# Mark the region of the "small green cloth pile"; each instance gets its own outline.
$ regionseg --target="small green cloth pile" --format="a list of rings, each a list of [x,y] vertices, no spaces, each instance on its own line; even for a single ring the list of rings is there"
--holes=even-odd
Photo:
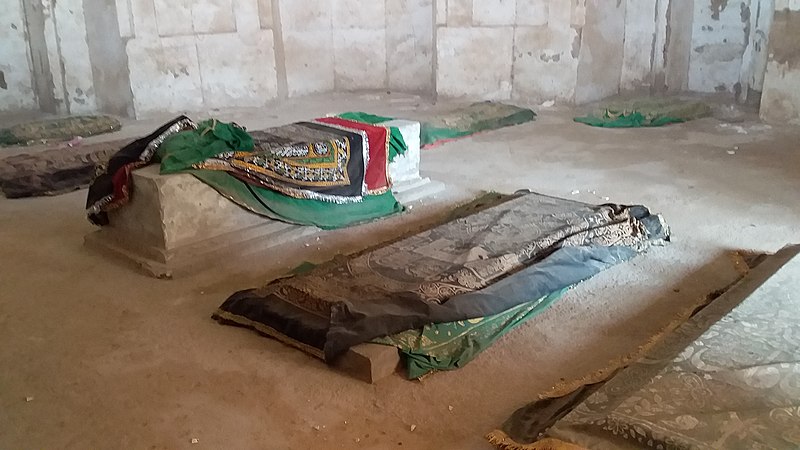
[[[671,124],[687,122],[696,119],[710,116],[712,112],[711,106],[702,102],[677,98],[661,97],[646,97],[637,99],[623,100],[611,100],[598,110],[583,117],[576,117],[573,121],[595,127],[610,128],[626,128],[659,127]]]
[[[645,114],[639,111],[623,111],[619,112],[610,110],[606,110],[600,117],[594,116],[578,117],[574,119],[575,122],[582,123],[595,127],[610,128],[629,128],[652,127],[658,127],[670,124],[686,122],[682,118]]]
[[[532,110],[502,103],[490,102],[481,102],[464,107],[421,121],[421,143],[422,147],[431,146],[449,140],[466,137],[480,132],[493,130],[521,124],[535,120],[537,114]]]
[[[243,129],[228,123],[219,122],[213,119],[199,123],[197,129],[181,132],[167,138],[162,144],[157,152],[161,162],[161,174],[168,174],[191,170],[193,166],[223,153],[233,151],[251,152],[254,148],[253,138]]]

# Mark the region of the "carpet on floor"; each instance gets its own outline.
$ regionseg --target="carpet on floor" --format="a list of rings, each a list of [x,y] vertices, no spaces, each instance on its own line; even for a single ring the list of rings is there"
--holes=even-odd
[[[800,299],[792,283],[800,273],[800,246],[793,246],[765,259],[753,259],[759,265],[741,281],[717,296],[715,300],[647,349],[638,361],[620,370],[611,378],[586,385],[565,395],[538,400],[516,411],[500,429],[486,437],[501,450],[544,450],[651,448],[655,449],[800,448],[800,392],[797,388],[800,370]]]
[[[603,270],[633,257],[653,245],[667,242],[669,231],[662,218],[642,206],[593,205],[532,193],[522,193],[502,203],[381,247],[318,267],[301,275],[277,280],[263,287],[237,292],[221,305],[213,317],[224,323],[248,327],[293,345],[330,363],[351,347],[378,338],[435,324],[450,323],[493,316],[549,296],[593,276]]]

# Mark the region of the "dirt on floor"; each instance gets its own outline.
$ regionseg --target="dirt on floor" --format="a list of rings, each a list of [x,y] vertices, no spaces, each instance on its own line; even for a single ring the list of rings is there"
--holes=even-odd
[[[789,242],[800,243],[800,129],[761,126],[751,114],[736,118],[735,124],[712,118],[656,129],[608,130],[572,123],[573,110],[538,108],[538,121],[447,144],[423,153],[423,175],[446,183],[455,194],[416,204],[406,215],[362,227],[330,232],[265,253],[227,261],[190,276],[168,281],[151,279],[83,248],[83,237],[94,230],[84,216],[85,190],[52,198],[0,201],[0,448],[297,449],[488,449],[482,436],[549,387],[593,373],[613,359],[633,351],[679,312],[739,276],[728,255],[731,248],[773,253]],[[246,330],[220,326],[209,316],[231,292],[262,284],[305,260],[319,262],[387,240],[441,210],[443,200],[455,201],[484,190],[510,192],[523,189],[590,202],[642,203],[663,214],[673,229],[673,243],[610,270],[577,287],[551,309],[504,338],[463,369],[412,382],[396,376],[371,386],[341,374],[299,351]],[[205,114],[256,128],[352,109],[412,118],[415,111],[440,108],[414,96],[326,96],[282,102],[261,110],[211,111]],[[125,124],[127,135],[144,134],[162,119]],[[11,149],[8,154],[37,150]]]

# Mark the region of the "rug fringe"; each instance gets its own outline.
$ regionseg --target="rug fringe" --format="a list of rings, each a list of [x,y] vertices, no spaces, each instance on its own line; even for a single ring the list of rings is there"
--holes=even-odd
[[[586,386],[607,381],[617,371],[624,368],[646,356],[663,338],[691,319],[698,310],[707,306],[716,299],[712,293],[700,299],[695,303],[677,313],[669,323],[661,328],[634,351],[611,360],[604,368],[574,380],[560,383],[552,387],[547,391],[539,395],[540,400],[559,398],[570,394]],[[724,289],[726,292],[742,280],[742,276]]]
[[[556,439],[550,438],[543,439],[530,444],[520,444],[514,440],[501,430],[496,430],[489,433],[485,436],[489,442],[500,450],[587,450],[583,447]]]

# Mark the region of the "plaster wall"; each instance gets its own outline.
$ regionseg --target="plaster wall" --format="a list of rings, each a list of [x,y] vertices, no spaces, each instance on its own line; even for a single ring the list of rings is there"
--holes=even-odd
[[[26,39],[27,29],[21,0],[9,0],[0,11],[0,110],[33,110],[37,108],[37,103],[34,91],[30,55]]]
[[[0,109],[33,109],[72,114],[99,111],[142,117],[163,112],[208,111],[217,108],[262,106],[272,99],[335,91],[389,90],[475,99],[509,100],[533,103],[548,102],[585,103],[624,91],[724,91],[738,94],[742,101],[757,97],[763,87],[767,61],[767,37],[777,0],[303,0],[30,0],[16,0],[0,14],[0,67],[10,88],[0,88]]]
[[[775,13],[769,40],[769,49],[761,102],[761,118],[768,122],[800,124],[800,0],[775,0]]]
[[[764,48],[771,21],[773,0],[695,0],[694,5],[688,88],[693,91],[704,92],[729,92],[735,94],[745,101],[749,90],[760,91],[763,83],[761,76],[764,70],[765,60]]]

